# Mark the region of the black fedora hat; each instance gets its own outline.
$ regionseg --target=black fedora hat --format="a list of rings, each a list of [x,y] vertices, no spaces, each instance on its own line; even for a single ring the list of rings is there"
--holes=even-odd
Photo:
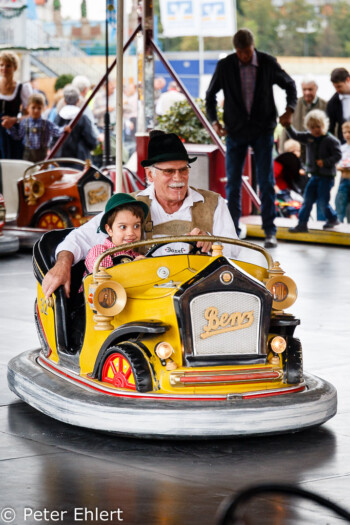
[[[189,163],[193,162],[198,158],[196,157],[189,158],[187,151],[179,137],[174,133],[166,133],[160,130],[154,130],[150,132],[150,140],[148,146],[148,158],[142,161],[141,164],[144,167],[148,167],[158,162],[162,162],[180,160],[184,160]]]

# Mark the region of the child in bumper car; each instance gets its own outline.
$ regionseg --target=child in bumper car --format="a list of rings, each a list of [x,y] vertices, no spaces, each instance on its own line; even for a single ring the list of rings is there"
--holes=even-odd
[[[120,245],[140,241],[142,236],[142,226],[149,210],[148,206],[143,202],[137,200],[130,195],[122,193],[117,193],[110,198],[106,205],[105,212],[100,223],[99,230],[109,235],[103,244],[96,245],[89,251],[85,260],[85,265],[89,273],[92,273],[95,261],[100,255],[108,249]],[[101,261],[101,266],[107,268],[112,267],[115,263],[113,259],[121,255],[129,256],[134,260],[144,258],[144,256],[132,250],[116,252],[113,257],[109,255]]]

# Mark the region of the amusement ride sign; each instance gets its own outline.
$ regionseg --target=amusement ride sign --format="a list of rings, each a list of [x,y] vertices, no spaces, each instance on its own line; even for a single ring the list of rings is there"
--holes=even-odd
[[[163,35],[167,37],[189,36],[193,35],[204,36],[230,36],[234,34],[236,25],[235,22],[235,12],[233,0],[160,0],[161,16],[161,20],[163,27]]]

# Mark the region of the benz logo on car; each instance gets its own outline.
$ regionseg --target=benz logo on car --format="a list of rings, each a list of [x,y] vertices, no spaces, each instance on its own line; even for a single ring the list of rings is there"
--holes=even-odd
[[[224,313],[218,316],[218,309],[211,306],[206,309],[204,313],[204,318],[209,322],[203,327],[203,331],[200,335],[201,340],[212,336],[242,329],[248,328],[254,323],[254,311],[228,313]]]

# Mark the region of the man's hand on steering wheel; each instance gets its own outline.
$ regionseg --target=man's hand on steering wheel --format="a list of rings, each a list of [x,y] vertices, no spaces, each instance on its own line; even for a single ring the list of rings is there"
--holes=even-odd
[[[208,242],[201,241],[197,242],[197,248],[201,248],[202,252],[206,252],[207,253],[211,250],[212,246],[212,242],[210,242],[209,239]],[[210,237],[206,231],[203,231],[198,228],[194,228],[188,235],[208,235],[208,240]]]

